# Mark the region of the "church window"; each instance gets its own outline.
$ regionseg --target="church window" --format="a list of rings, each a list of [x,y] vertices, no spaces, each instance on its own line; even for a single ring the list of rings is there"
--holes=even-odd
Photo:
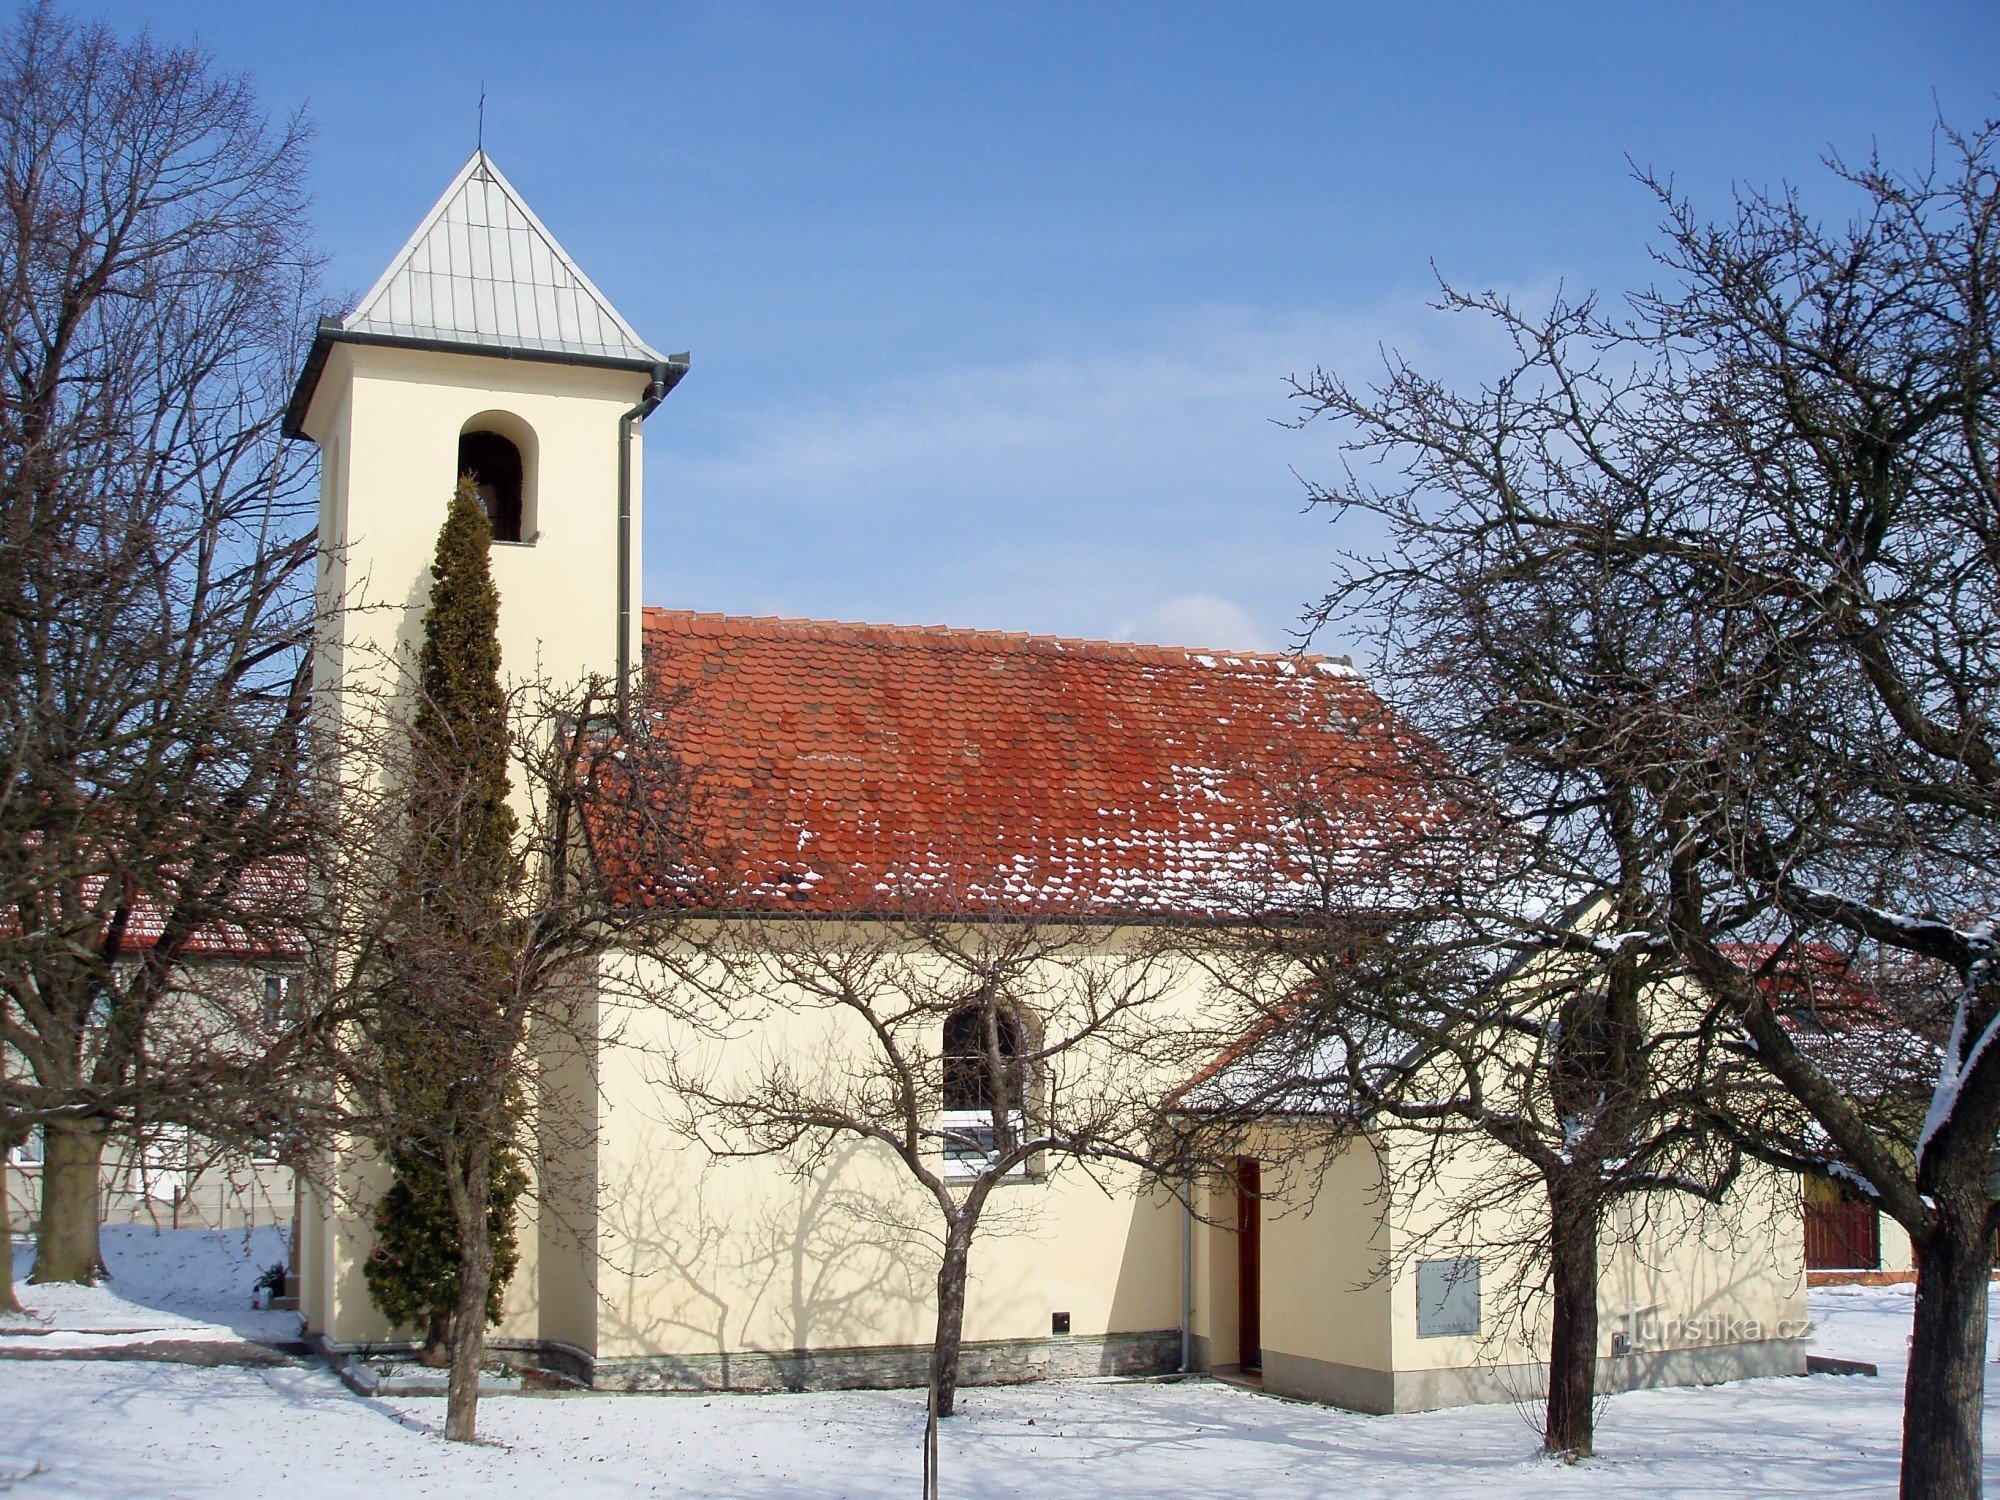
[[[466,431],[460,436],[458,462],[460,475],[471,475],[496,542],[518,543],[528,539],[524,534],[524,465],[519,447],[507,437],[493,431]]]
[[[941,1121],[947,1174],[974,1177],[1004,1152],[1012,1149],[1025,1131],[1028,1094],[1022,1019],[1009,1009],[977,1004],[950,1013],[943,1024],[943,1112]],[[1011,1166],[1007,1176],[1026,1176],[1026,1161]],[[1004,1131],[995,1123],[1004,1118]]]

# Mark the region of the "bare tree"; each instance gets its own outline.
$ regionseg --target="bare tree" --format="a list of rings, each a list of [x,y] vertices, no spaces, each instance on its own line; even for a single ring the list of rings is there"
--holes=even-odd
[[[1143,1168],[1152,1162],[1169,971],[1154,935],[989,910],[954,911],[931,900],[905,914],[746,918],[711,946],[712,961],[686,970],[716,1025],[754,1036],[765,1021],[783,1015],[785,1044],[726,1074],[683,1066],[671,1074],[675,1091],[700,1110],[690,1125],[719,1156],[782,1155],[801,1176],[813,1175],[841,1147],[861,1142],[895,1160],[935,1227],[940,1249],[929,1385],[934,1415],[948,1418],[955,1410],[968,1269],[974,1240],[1004,1184],[1031,1175],[1119,1163]]]
[[[227,1141],[264,1135],[283,1111],[291,1041],[219,1024],[192,964],[222,946],[249,956],[297,949],[301,883],[273,875],[304,860],[311,831],[302,777],[314,537],[306,467],[279,447],[276,418],[312,300],[317,263],[307,237],[303,121],[269,123],[246,79],[218,75],[200,50],[122,39],[36,4],[0,34],[0,675],[0,1034],[23,1066],[0,1081],[0,1136],[42,1127],[46,1143],[35,1280],[88,1282],[97,1272],[98,1171],[107,1138],[168,1124]]]
[[[1512,824],[1435,761],[1411,765],[1397,802],[1431,815],[1384,820],[1371,847],[1360,848],[1309,783],[1291,789],[1270,879],[1236,893],[1237,918],[1189,932],[1191,950],[1214,978],[1228,1047],[1180,1101],[1211,1156],[1228,1137],[1269,1122],[1259,1138],[1313,1164],[1354,1145],[1373,1150],[1384,1172],[1385,1209],[1406,1227],[1399,1262],[1446,1248],[1487,1252],[1502,1272],[1481,1287],[1512,1295],[1515,1331],[1545,1341],[1548,1370],[1542,1424],[1546,1452],[1574,1461],[1593,1452],[1601,1265],[1607,1249],[1633,1248],[1660,1217],[1720,1202],[1739,1179],[1743,1154],[1707,1120],[1743,1089],[1745,1068],[1674,988],[1673,961],[1621,940],[1617,890],[1594,887],[1578,906],[1575,865]]]
[[[1651,177],[1668,217],[1660,263],[1668,279],[1614,318],[1587,301],[1526,313],[1503,297],[1445,292],[1445,306],[1493,320],[1514,342],[1513,366],[1481,392],[1456,393],[1396,362],[1372,390],[1322,371],[1299,385],[1308,413],[1347,423],[1369,469],[1317,494],[1331,506],[1384,519],[1398,555],[1354,561],[1317,616],[1375,609],[1389,677],[1415,718],[1547,837],[1588,852],[1611,808],[1572,789],[1579,779],[1614,788],[1640,879],[1619,918],[1633,947],[1673,955],[1714,1000],[1721,1033],[1811,1116],[1811,1132],[1744,1128],[1742,1144],[1785,1166],[1843,1175],[1910,1231],[1921,1272],[1905,1410],[1902,1486],[1906,1496],[1971,1496],[1979,1490],[1983,1355],[1995,1216],[1986,1180],[2000,1120],[1997,815],[2000,810],[2000,487],[1993,461],[2000,424],[2000,181],[1991,126],[1967,137],[1941,131],[1938,164],[1917,177],[1832,162],[1855,217],[1827,230],[1791,194],[1743,196],[1730,220],[1711,226]],[[1926,959],[1956,975],[1956,994],[1914,1139],[1904,1111],[1879,1109],[1779,1012],[1770,980],[1813,944]]]

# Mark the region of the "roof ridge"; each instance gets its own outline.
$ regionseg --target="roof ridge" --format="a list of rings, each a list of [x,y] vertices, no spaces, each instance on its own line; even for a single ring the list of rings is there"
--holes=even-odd
[[[824,635],[863,631],[917,640],[942,638],[986,647],[1025,646],[1098,655],[1145,656],[1211,665],[1233,662],[1290,667],[1293,671],[1327,668],[1354,671],[1348,657],[1306,652],[1275,652],[1226,647],[1200,647],[933,624],[923,625],[804,617],[750,615],[644,606],[641,617],[647,621],[677,619],[711,624]]]

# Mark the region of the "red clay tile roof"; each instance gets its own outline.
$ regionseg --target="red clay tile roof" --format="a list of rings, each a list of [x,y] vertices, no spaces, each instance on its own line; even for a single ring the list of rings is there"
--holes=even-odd
[[[1848,954],[1825,942],[1811,942],[1780,949],[1772,942],[1724,944],[1723,950],[1735,963],[1753,972],[1756,985],[1787,1028],[1798,1030],[1810,1015],[1812,1024],[1823,1029],[1846,1029],[1867,1025],[1895,1024],[1895,1009],[1855,965]]]
[[[1211,910],[1272,864],[1286,792],[1310,782],[1351,826],[1356,849],[1376,843],[1392,819],[1428,816],[1407,793],[1424,751],[1349,667],[1326,659],[1095,642],[987,632],[726,616],[648,609],[644,619],[646,667],[658,683],[687,692],[667,731],[699,789],[708,841],[727,848],[741,906],[810,911],[885,911],[927,905],[1102,916]]]
[[[104,948],[116,931],[115,957],[135,960],[161,944],[171,903],[183,893],[166,896],[140,891],[121,897],[107,874],[91,872],[72,883],[50,882],[29,909],[18,903],[0,912],[0,931],[18,932],[31,920],[42,939]],[[188,957],[297,961],[306,957],[300,905],[306,894],[304,860],[284,859],[244,871],[232,894],[216,897],[209,906],[226,910],[235,920],[217,919],[202,925],[182,940],[178,951]],[[170,882],[176,874],[170,866],[153,874]],[[255,931],[243,923],[254,920]]]

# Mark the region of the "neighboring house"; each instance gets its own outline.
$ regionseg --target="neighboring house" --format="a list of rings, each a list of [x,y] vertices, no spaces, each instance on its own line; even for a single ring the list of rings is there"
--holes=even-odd
[[[638,338],[480,152],[474,156],[353,314],[321,325],[287,420],[322,449],[323,585],[335,609],[316,656],[319,699],[335,715],[418,638],[432,552],[455,475],[476,471],[493,521],[503,661],[557,678],[639,669],[686,693],[667,732],[698,780],[708,833],[727,847],[739,903],[769,922],[876,922],[931,901],[961,914],[1032,914],[1076,925],[1106,955],[1151,925],[1203,920],[1219,895],[1265,877],[1285,834],[1281,787],[1307,775],[1358,849],[1401,817],[1412,741],[1348,667],[1326,660],[939,629],[739,618],[639,608],[639,425],[686,370]],[[911,1383],[930,1332],[935,1251],[893,1224],[913,1206],[907,1184],[866,1147],[837,1153],[803,1182],[776,1159],[717,1159],[670,1123],[657,1060],[701,1044],[674,1016],[617,998],[678,983],[668,970],[606,971],[596,1050],[563,1066],[576,1114],[544,1132],[534,1165],[540,1182],[496,1341],[612,1389]],[[1315,1186],[1246,1155],[1233,1181],[1206,1186],[1201,1224],[1131,1171],[1025,1171],[996,1190],[1007,1224],[977,1244],[966,1324],[968,1380],[1165,1369],[1262,1361],[1272,1387],[1378,1410],[1503,1397],[1524,1356],[1485,1343],[1476,1283],[1458,1274],[1420,1311],[1435,1270],[1375,1278],[1377,1253],[1393,1238],[1364,1153],[1343,1159]],[[1714,1315],[1724,1331],[1635,1372],[1635,1379],[1704,1379],[1802,1368],[1802,1353],[1777,1327],[1803,1309],[1796,1236],[1688,1241],[1645,1295]],[[379,1170],[350,1157],[307,1206],[298,1249],[309,1334],[337,1351],[407,1340],[371,1306],[361,1273]],[[781,1023],[740,1045],[837,1062],[846,1037]],[[950,1020],[937,1085],[944,1116],[978,1105],[953,1079]],[[1192,1023],[1209,998],[1195,972],[1180,971],[1168,999]],[[683,514],[665,529],[688,554],[700,551],[700,518]]]
[[[241,1228],[291,1224],[296,1212],[295,1175],[278,1141],[261,1150],[230,1150],[175,1125],[153,1127],[135,1144],[128,1124],[107,1144],[100,1180],[100,1220],[110,1224],[149,1224],[165,1228]],[[276,943],[265,937],[252,941],[240,930],[222,929],[196,934],[175,965],[169,999],[150,1020],[156,1038],[185,1022],[202,1038],[228,1037],[253,1050],[268,1044],[302,1012],[303,954],[296,934]],[[41,1204],[42,1130],[37,1126],[6,1158],[5,1188],[13,1231],[18,1237],[32,1232]],[[127,909],[118,966],[137,964],[149,954],[160,933],[158,905],[141,896]],[[265,873],[252,882],[259,889],[282,890],[289,875]],[[10,1077],[26,1077],[25,1059],[15,1052],[5,1060]],[[102,887],[95,880],[83,886],[86,905],[96,903]],[[87,912],[87,921],[102,922],[108,913]]]
[[[1922,1031],[1925,995],[1913,986],[1906,995],[1885,994],[1872,977],[1857,971],[1848,955],[1824,943],[1776,954],[1768,947],[1740,947],[1738,959],[1768,967],[1759,985],[1795,1041],[1852,1094],[1879,1102],[1903,1100],[1913,1141],[1936,1076],[1938,1048]],[[1802,1190],[1805,1265],[1812,1284],[1914,1280],[1914,1255],[1906,1230],[1879,1209],[1869,1193],[1830,1176],[1806,1178]]]

